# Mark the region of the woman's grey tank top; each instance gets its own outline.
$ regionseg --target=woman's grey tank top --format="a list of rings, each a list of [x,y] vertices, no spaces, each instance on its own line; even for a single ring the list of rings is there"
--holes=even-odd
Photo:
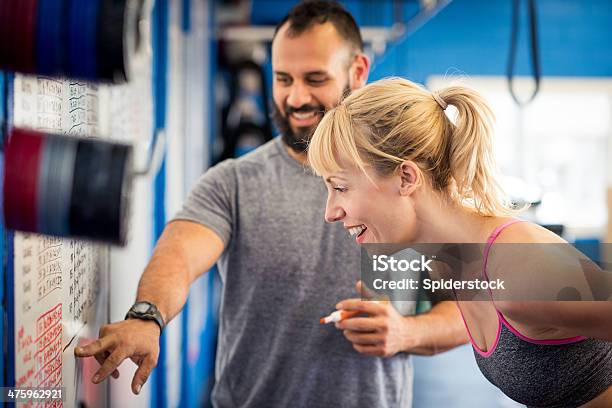
[[[612,383],[612,343],[599,340],[587,339],[576,342],[558,345],[534,344],[521,339],[514,334],[506,325],[502,323],[501,331],[497,346],[489,357],[484,357],[475,350],[474,352],[478,366],[486,378],[509,397],[516,401],[531,407],[563,408],[583,405],[605,391]]]
[[[531,407],[562,408],[580,406],[593,399],[612,385],[612,342],[580,337],[557,340],[534,340],[523,335],[514,328],[498,310],[499,327],[496,341],[488,352],[482,352],[472,340],[477,365],[487,379],[509,397],[518,402]],[[504,228],[521,220],[514,220],[497,228],[489,238],[484,261],[485,268],[488,249]],[[485,269],[483,270],[484,279],[488,279]]]

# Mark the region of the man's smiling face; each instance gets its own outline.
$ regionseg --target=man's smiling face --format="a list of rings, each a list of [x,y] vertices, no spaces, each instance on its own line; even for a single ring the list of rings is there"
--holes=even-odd
[[[350,46],[342,39],[333,24],[329,23],[317,24],[297,36],[289,36],[287,32],[289,24],[285,24],[277,33],[272,46],[273,90],[273,118],[286,144],[297,152],[305,152],[312,133],[327,110],[335,107],[346,93],[350,92],[349,81],[349,70],[352,55]]]

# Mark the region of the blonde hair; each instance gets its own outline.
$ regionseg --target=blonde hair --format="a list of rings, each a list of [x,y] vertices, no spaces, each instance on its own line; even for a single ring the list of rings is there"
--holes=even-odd
[[[432,93],[412,82],[401,78],[387,78],[370,84],[348,96],[335,108],[326,113],[315,131],[308,149],[308,162],[317,174],[337,172],[342,169],[339,163],[341,159],[347,159],[364,172],[369,165],[381,176],[390,176],[404,160],[413,161],[422,171],[433,188],[460,204],[471,208],[481,215],[492,216],[510,215],[516,212],[504,198],[503,193],[494,176],[494,164],[491,138],[494,115],[484,99],[475,91],[464,87],[452,86],[437,92],[438,102]],[[457,114],[453,124],[443,109],[444,104],[455,107]]]

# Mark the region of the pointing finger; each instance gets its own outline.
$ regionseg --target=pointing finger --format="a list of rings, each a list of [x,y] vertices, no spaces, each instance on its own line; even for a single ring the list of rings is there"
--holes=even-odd
[[[86,345],[82,346],[75,347],[74,351],[75,357],[90,357],[105,351],[113,347],[115,342],[114,338],[110,336],[106,336]]]

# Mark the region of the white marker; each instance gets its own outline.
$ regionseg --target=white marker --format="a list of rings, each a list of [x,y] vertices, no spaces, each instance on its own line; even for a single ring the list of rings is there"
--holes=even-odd
[[[354,311],[336,310],[328,316],[320,319],[320,323],[322,324],[335,323],[355,316],[361,313],[360,311]]]

